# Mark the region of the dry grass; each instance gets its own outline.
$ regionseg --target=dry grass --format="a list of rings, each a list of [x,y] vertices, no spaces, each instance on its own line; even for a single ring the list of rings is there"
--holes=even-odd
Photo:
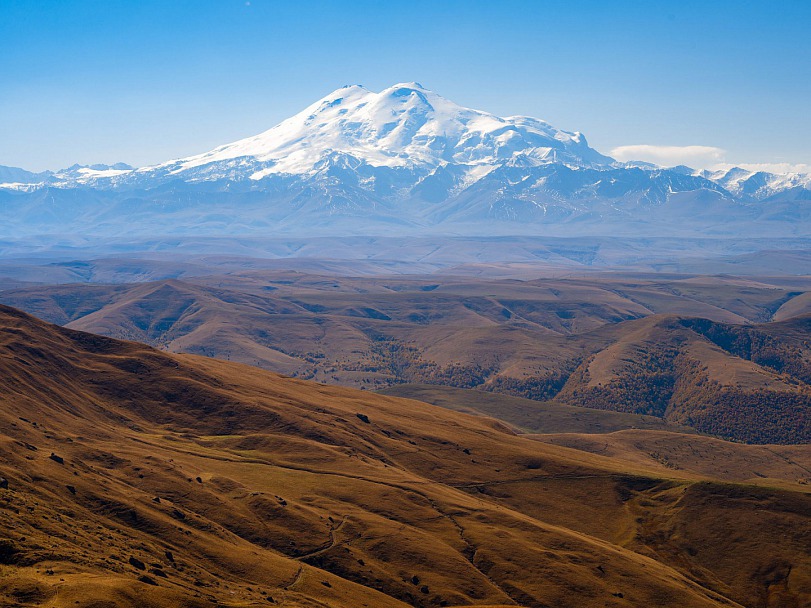
[[[696,480],[696,475],[543,443],[516,435],[496,420],[459,413],[418,402],[293,380],[236,364],[186,355],[167,355],[142,346],[48,326],[9,308],[0,309],[0,473],[9,483],[0,493],[0,601],[3,605],[92,606],[260,606],[273,604],[291,606],[517,605],[532,606],[802,606],[809,603],[809,497],[801,491]]]

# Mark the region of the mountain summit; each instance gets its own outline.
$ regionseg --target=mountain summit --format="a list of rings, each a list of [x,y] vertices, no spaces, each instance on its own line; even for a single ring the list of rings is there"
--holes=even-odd
[[[538,119],[519,116],[503,118],[484,112],[460,106],[414,82],[397,84],[376,94],[358,85],[345,86],[334,91],[273,128],[258,135],[216,148],[210,152],[162,165],[184,170],[243,157],[270,164],[268,168],[251,175],[252,180],[274,173],[300,174],[309,172],[326,156],[336,153],[345,154],[375,167],[435,168],[442,165],[491,166],[508,161],[520,154],[537,162],[562,162],[577,166],[608,165],[614,161],[590,148],[581,134],[561,131]]]
[[[461,106],[413,82],[397,84],[377,93],[355,84],[337,89],[269,130],[201,154],[134,170],[126,165],[74,167],[54,173],[33,173],[0,166],[0,238],[53,233],[103,236],[154,235],[157,224],[164,235],[387,234],[449,233],[471,235],[506,234],[676,236],[811,236],[811,180],[806,176],[779,176],[741,171],[698,172],[682,166],[668,169],[645,163],[621,163],[591,148],[581,133],[560,130],[539,119],[521,116],[502,117]]]

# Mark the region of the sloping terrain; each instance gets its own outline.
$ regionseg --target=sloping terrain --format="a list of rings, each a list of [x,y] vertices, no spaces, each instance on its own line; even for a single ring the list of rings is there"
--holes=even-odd
[[[566,403],[604,409],[660,416],[673,423],[684,424],[706,433],[757,443],[808,443],[811,439],[811,350],[808,340],[811,317],[800,317],[784,322],[752,326],[722,324],[700,319],[657,316],[605,329],[615,335],[610,345],[587,357],[571,375],[556,398]]]
[[[808,465],[811,454],[811,445],[748,445],[733,443],[710,437],[663,431],[629,429],[605,434],[590,434],[574,432],[528,435],[537,440],[639,464],[649,466],[655,463],[666,469],[693,473],[709,478],[760,485],[811,484],[811,469]]]
[[[660,417],[673,424],[728,438],[761,443],[810,442],[811,364],[808,319],[802,316],[776,323],[758,323],[801,298],[803,281],[769,283],[752,279],[602,274],[519,281],[430,276],[343,277],[292,272],[252,270],[227,274],[118,285],[72,284],[0,291],[0,300],[67,327],[147,343],[167,351],[197,354],[245,363],[305,379],[377,390],[406,382],[472,388],[536,400]]]
[[[663,430],[693,434],[694,430],[688,427],[669,424],[660,417],[573,406],[551,401],[541,402],[497,393],[435,385],[413,384],[402,384],[380,390],[379,393],[391,396],[414,399],[453,410],[496,418],[509,424],[520,432],[549,434],[569,433],[603,434],[628,429]]]
[[[560,361],[577,358],[578,340],[559,340],[561,336],[579,335],[607,324],[658,313],[681,314],[737,324],[769,319],[773,312],[801,293],[796,286],[777,286],[751,279],[604,275],[513,281],[436,276],[341,277],[286,271],[244,271],[143,284],[117,285],[60,285],[3,291],[0,300],[62,325],[115,337],[137,340],[177,352],[189,352],[229,359],[318,380],[358,386],[407,381],[445,382],[462,368],[476,378],[505,374],[510,377],[535,376],[540,368],[560,367]],[[482,349],[476,345],[484,343],[504,345]]]
[[[5,306],[0,311],[0,473],[6,481],[0,484],[0,598],[9,606],[354,606],[507,605],[540,606],[801,606],[809,604],[811,500],[800,483],[782,489],[717,482],[568,449],[517,436],[492,419],[453,412],[422,403],[293,380],[237,364],[186,355],[169,355],[144,346],[51,326]]]

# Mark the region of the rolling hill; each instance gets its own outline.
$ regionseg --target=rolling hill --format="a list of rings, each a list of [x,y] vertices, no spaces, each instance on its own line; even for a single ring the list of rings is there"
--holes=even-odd
[[[520,437],[493,419],[454,412],[423,403],[294,380],[238,364],[187,355],[171,355],[143,346],[49,325],[8,307],[0,307],[0,475],[0,596],[6,605],[91,606],[429,606],[433,605],[612,606],[804,606],[809,602],[811,501],[802,480],[757,486],[725,481],[694,472],[596,455]]]
[[[690,426],[706,433],[756,443],[808,443],[811,439],[811,352],[808,341],[810,317],[805,316],[782,322],[751,326],[729,325],[704,320],[657,316],[606,329],[616,335],[611,345],[586,358],[571,375],[555,399],[568,403],[598,408],[660,416],[671,422]]]
[[[603,273],[518,281],[435,275],[354,277],[250,269],[245,271],[152,282],[108,285],[67,284],[0,291],[0,300],[70,328],[147,343],[167,351],[192,353],[245,363],[306,379],[373,390],[408,382],[478,389],[512,396],[653,416],[707,433],[749,442],[790,443],[811,441],[808,419],[811,376],[807,316],[763,324],[774,315],[804,310],[804,279],[767,279]]]

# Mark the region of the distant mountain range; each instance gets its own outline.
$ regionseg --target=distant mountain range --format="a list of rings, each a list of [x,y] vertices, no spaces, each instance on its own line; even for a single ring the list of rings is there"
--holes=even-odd
[[[491,236],[501,234],[690,236],[811,236],[811,175],[753,172],[738,168],[718,172],[696,171],[686,167],[663,168],[643,162],[619,162],[591,148],[582,134],[560,130],[541,120],[524,116],[501,117],[460,106],[415,83],[403,83],[376,93],[356,85],[340,88],[264,133],[191,157],[137,169],[125,164],[78,166],[55,172],[36,173],[0,166],[0,239],[40,234],[132,235],[343,234],[436,233]]]

